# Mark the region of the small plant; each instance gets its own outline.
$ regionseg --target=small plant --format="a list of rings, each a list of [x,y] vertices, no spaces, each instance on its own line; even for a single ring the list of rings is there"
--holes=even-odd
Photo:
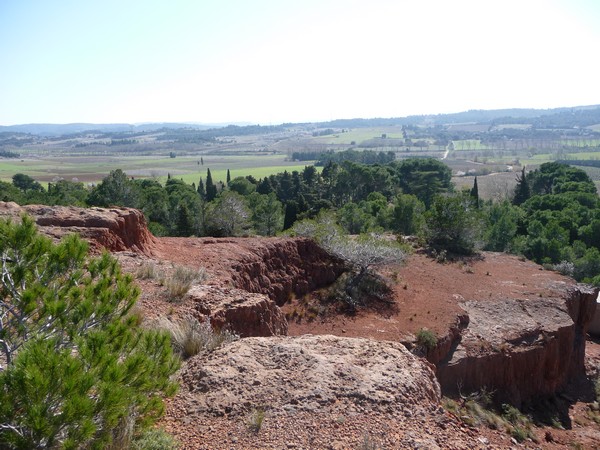
[[[416,339],[417,337],[417,344],[422,348],[428,351],[434,348],[437,344],[437,338],[433,332],[425,328],[421,328],[417,334]]]
[[[265,417],[265,409],[261,407],[253,410],[248,420],[247,427],[248,425],[249,430],[255,433],[258,433],[262,427]]]
[[[379,440],[372,436],[368,433],[364,433],[363,440],[359,448],[361,450],[383,450],[384,447],[382,445]]]
[[[161,429],[152,429],[146,431],[132,442],[130,448],[133,450],[177,450],[179,446],[178,442],[170,435],[165,431]]]
[[[151,262],[146,262],[139,267],[136,272],[135,276],[139,279],[153,279],[157,278],[159,274],[155,263]]]
[[[433,250],[432,254],[436,261],[437,262],[442,264],[447,262],[447,252],[446,250],[442,250],[438,251],[437,250]]]
[[[532,431],[531,420],[518,409],[508,404],[502,404],[502,417],[512,425],[508,427],[510,433],[519,443],[529,438],[535,438]]]
[[[562,274],[563,275],[571,277],[573,276],[575,271],[575,267],[573,263],[568,261],[563,261],[550,267],[552,268],[551,269],[556,271]]]
[[[180,300],[187,294],[193,283],[203,283],[207,278],[207,274],[204,268],[197,270],[182,266],[176,266],[170,278],[164,279],[162,281],[167,293],[169,301],[175,301]]]
[[[188,316],[178,321],[172,321],[164,318],[159,324],[159,327],[165,329],[170,333],[172,343],[174,350],[180,354],[182,358],[187,359],[203,351],[212,351],[219,347],[225,343],[235,341],[240,337],[227,330],[214,330],[211,325],[209,319],[207,318],[201,322],[190,316]]]

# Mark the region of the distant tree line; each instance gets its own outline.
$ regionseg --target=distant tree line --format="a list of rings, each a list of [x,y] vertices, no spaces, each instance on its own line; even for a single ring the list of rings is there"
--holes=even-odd
[[[388,164],[396,159],[395,152],[391,152],[359,151],[350,149],[344,151],[336,152],[329,150],[325,152],[307,151],[309,152],[296,152],[292,153],[292,159],[299,161],[315,161],[315,166],[324,166],[330,162],[341,163],[345,161],[349,161],[364,164]]]
[[[422,158],[367,165],[351,161],[327,162],[320,173],[315,166],[307,166],[301,171],[286,171],[259,179],[250,176],[229,178],[228,183],[214,182],[209,168],[204,176],[192,185],[170,177],[164,184],[152,179],[132,179],[120,170],[113,171],[98,185],[88,190],[83,184],[63,180],[50,184],[46,190],[28,175],[16,174],[11,183],[0,182],[0,200],[54,205],[103,206],[118,205],[138,208],[144,212],[152,232],[158,235],[187,236],[236,236],[252,234],[272,236],[304,219],[312,219],[327,211],[334,215],[336,223],[350,234],[390,232],[400,235],[416,235],[435,253],[469,254],[480,249],[519,254],[584,281],[600,285],[600,205],[595,186],[584,171],[561,163],[545,163],[537,170],[519,173],[513,198],[502,202],[482,201],[479,197],[476,177],[472,189],[456,192],[453,188],[450,169],[438,159]]]

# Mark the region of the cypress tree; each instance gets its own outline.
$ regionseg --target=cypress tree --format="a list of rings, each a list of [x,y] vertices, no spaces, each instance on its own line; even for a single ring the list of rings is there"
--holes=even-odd
[[[291,227],[297,219],[298,209],[298,204],[294,201],[289,201],[286,205],[285,210],[283,230],[287,229]]]
[[[530,190],[527,179],[526,178],[525,169],[523,166],[521,174],[517,176],[517,185],[515,188],[515,192],[512,203],[515,205],[519,205],[523,203],[528,199],[529,199],[531,195]]]
[[[227,169],[226,182],[226,183],[228,187],[231,181],[231,178],[230,171],[231,170]]]
[[[198,185],[197,192],[202,199],[205,200],[206,198],[206,192],[204,184],[202,178],[200,178]]]
[[[473,186],[470,192],[470,195],[473,199],[477,208],[479,208],[479,195],[478,190],[477,177],[475,177]]]
[[[213,183],[212,176],[210,170],[211,169],[207,169],[206,186],[206,200],[209,202],[215,199],[215,198],[217,194],[217,188],[215,184]]]

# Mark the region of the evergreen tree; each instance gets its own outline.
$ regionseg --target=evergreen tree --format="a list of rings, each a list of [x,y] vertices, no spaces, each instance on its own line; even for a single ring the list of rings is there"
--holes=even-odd
[[[193,221],[186,203],[183,202],[178,205],[177,220],[177,235],[185,237],[192,235],[194,227],[193,225]]]
[[[206,186],[206,199],[209,203],[210,202],[216,198],[217,194],[217,188],[215,184],[213,183],[212,176],[210,170],[211,169],[207,169]]]
[[[290,201],[286,204],[285,209],[284,222],[283,226],[284,230],[289,228],[296,222],[298,213],[298,206],[296,201]]]
[[[114,205],[139,208],[139,202],[140,196],[139,187],[134,181],[130,180],[120,168],[110,172],[108,176],[103,179],[101,183],[92,190],[87,200],[90,205],[95,206],[100,206],[105,207]]]
[[[470,192],[470,196],[471,196],[474,202],[476,207],[479,208],[480,204],[479,197],[477,179],[477,177],[475,177],[473,186]]]
[[[254,206],[252,216],[253,226],[257,233],[264,236],[272,236],[282,229],[283,223],[283,210],[282,205],[277,199],[275,193],[271,193],[267,195],[260,195],[257,200]]]
[[[206,200],[206,192],[203,180],[200,178],[198,185],[197,192],[201,198],[201,199]]]
[[[57,245],[37,234],[34,221],[24,216],[20,224],[0,220],[0,252],[5,256],[1,261],[3,276],[0,282],[0,359],[4,366],[0,373],[0,448],[114,448],[120,435],[125,432],[136,433],[156,420],[162,411],[164,394],[172,394],[175,389],[169,377],[177,370],[178,363],[171,351],[168,334],[141,328],[139,317],[130,313],[140,292],[129,276],[122,275],[117,261],[107,253],[97,258],[87,259],[87,244],[74,235],[65,238]]]
[[[266,195],[274,191],[273,186],[272,186],[269,178],[267,177],[266,177],[259,181],[256,191],[260,194]]]
[[[529,185],[526,177],[525,170],[525,166],[522,169],[521,175],[517,177],[517,185],[515,188],[515,193],[513,199],[513,205],[520,205],[530,198],[531,195]]]
[[[229,185],[231,181],[231,177],[229,168],[228,170],[227,168],[226,181],[227,186],[229,186]]]

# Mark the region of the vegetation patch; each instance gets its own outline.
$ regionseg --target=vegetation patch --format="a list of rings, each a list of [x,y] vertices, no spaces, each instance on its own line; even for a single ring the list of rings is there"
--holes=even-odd
[[[178,320],[172,320],[164,318],[159,321],[157,327],[168,332],[171,337],[172,344],[175,351],[180,354],[183,359],[187,359],[203,351],[212,351],[229,342],[232,342],[240,338],[236,334],[226,330],[214,330],[208,317],[199,322],[195,317],[187,316]]]

